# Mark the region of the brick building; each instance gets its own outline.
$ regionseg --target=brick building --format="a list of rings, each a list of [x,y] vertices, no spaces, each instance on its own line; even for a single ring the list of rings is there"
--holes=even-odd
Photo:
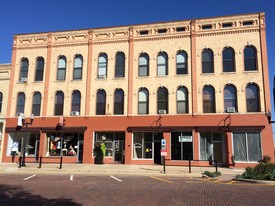
[[[190,157],[194,165],[210,165],[215,159],[220,165],[242,167],[255,164],[264,155],[273,156],[274,151],[271,125],[267,122],[266,111],[271,110],[264,13],[251,14],[135,25],[92,29],[15,35],[13,45],[10,86],[7,110],[5,137],[3,152],[3,162],[17,161],[23,139],[25,147],[26,162],[35,161],[36,157],[41,156],[48,161],[57,161],[56,157],[63,156],[63,162],[72,162],[95,163],[94,151],[104,140],[106,148],[105,163],[145,164],[161,164],[160,150],[165,140],[167,152],[166,165],[187,165]],[[20,124],[22,117],[29,123],[31,114],[35,116],[32,124]]]

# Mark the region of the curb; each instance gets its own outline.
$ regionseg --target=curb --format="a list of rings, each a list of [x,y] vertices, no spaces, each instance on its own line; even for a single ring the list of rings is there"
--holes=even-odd
[[[246,182],[258,184],[264,184],[275,185],[275,181],[261,180],[248,179],[240,178],[234,178],[233,180],[242,182]]]

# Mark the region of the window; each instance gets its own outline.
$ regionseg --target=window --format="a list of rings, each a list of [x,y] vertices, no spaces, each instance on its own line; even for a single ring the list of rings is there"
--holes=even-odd
[[[167,53],[163,52],[161,52],[158,56],[158,60],[156,61],[158,61],[157,65],[158,63],[157,68],[158,66],[157,75],[160,76],[164,76],[168,75],[168,57]]]
[[[103,53],[104,54],[100,54],[98,58],[98,78],[100,79],[104,78],[104,80],[107,76],[107,62],[108,58],[107,54]]]
[[[176,60],[176,71],[178,75],[181,74],[185,74],[189,73],[187,71],[187,53],[185,51],[181,51],[177,53]]]
[[[57,76],[57,80],[65,80],[66,76],[66,58],[65,56],[61,56],[60,58],[59,56],[58,63],[58,67]]]
[[[36,68],[35,77],[35,81],[43,81],[44,65],[44,58],[42,57],[38,57],[36,63]]]
[[[71,111],[75,111],[79,112],[80,115],[81,101],[81,95],[80,91],[76,90],[78,91],[74,91],[72,94],[72,100]]]
[[[158,108],[157,112],[158,114],[162,112],[163,111],[168,114],[168,90],[166,88],[162,87],[163,88],[159,88],[157,92],[157,110]]]
[[[246,88],[246,100],[247,112],[260,112],[259,94],[259,90],[257,85],[253,84],[249,84]]]
[[[28,132],[24,138],[25,152],[25,156],[35,157],[38,158],[40,134],[38,133],[36,133]],[[18,152],[22,152],[22,132],[10,132],[8,135],[9,141],[8,139],[7,151],[7,155],[10,156],[14,156],[18,154]]]
[[[144,53],[140,55],[139,58],[139,76],[149,76],[149,58],[148,54]]]
[[[238,112],[237,105],[237,95],[235,86],[231,85],[227,85],[226,87],[225,85],[224,92],[224,105],[225,109],[229,107],[234,107],[236,112],[237,110]]]
[[[223,51],[222,56],[223,54],[223,72],[235,72],[235,53],[233,49],[231,48],[225,48]]]
[[[234,158],[236,162],[237,161],[254,162],[255,162],[259,161],[262,157],[261,142],[260,133],[256,132],[234,132],[233,135]]]
[[[83,61],[83,57],[80,55],[76,55],[74,61],[74,66],[73,79],[75,80],[82,79],[82,75]]]
[[[32,109],[32,114],[35,116],[40,116],[41,104],[41,96],[40,92],[36,92],[36,94],[35,92],[33,96]]]
[[[121,89],[119,89],[115,91],[114,98],[114,113],[115,115],[120,114],[124,114],[124,91]]]
[[[188,113],[188,92],[186,88],[184,87],[179,87],[177,91],[177,114],[181,114]]]
[[[117,78],[126,76],[125,75],[125,54],[122,52],[118,52],[116,55],[115,76]]]
[[[148,114],[149,112],[149,93],[147,89],[145,88],[141,89],[140,88],[138,95],[138,114]]]
[[[143,132],[134,132],[133,137],[133,159],[152,159],[152,147],[153,133],[147,132],[149,133]]]
[[[106,113],[106,94],[105,90],[100,90],[97,92],[96,101],[96,115],[105,115]]]
[[[205,86],[203,90],[203,113],[215,113],[215,92],[213,87],[211,86]]]
[[[171,159],[174,160],[193,160],[193,141],[192,132],[171,132]]]
[[[82,161],[83,149],[83,137],[84,137],[83,133],[47,133],[48,142],[47,149],[49,151],[49,155],[52,156],[58,156],[62,155],[63,156],[73,156],[78,157],[78,161],[80,162]]]
[[[3,95],[1,91],[0,94],[0,113],[2,113],[2,107],[3,99]]]
[[[17,97],[17,102],[16,113],[24,113],[25,103],[25,94],[23,93],[19,93]]]
[[[255,47],[251,46],[247,46],[244,50],[244,57],[245,71],[253,71],[257,70],[257,52]]]
[[[205,49],[202,53],[202,73],[212,73],[214,72],[214,68],[213,51],[210,49]]]
[[[55,96],[55,106],[54,115],[63,115],[64,99],[64,93],[62,91],[58,91]]]
[[[20,68],[20,79],[25,78],[29,77],[28,76],[28,72],[29,62],[27,58],[23,58],[21,61]]]

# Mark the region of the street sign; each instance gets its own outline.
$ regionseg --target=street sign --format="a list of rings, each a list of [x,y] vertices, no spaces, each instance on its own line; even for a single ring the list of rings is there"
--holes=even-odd
[[[167,149],[162,149],[160,150],[161,152],[161,156],[167,156]]]
[[[166,140],[165,139],[161,139],[161,141],[162,149],[166,148]]]

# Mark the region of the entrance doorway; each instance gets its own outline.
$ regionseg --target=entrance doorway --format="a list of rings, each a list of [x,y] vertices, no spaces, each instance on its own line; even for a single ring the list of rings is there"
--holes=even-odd
[[[121,163],[125,162],[124,161],[124,141],[120,140],[115,140],[114,143],[114,162]]]
[[[153,138],[154,144],[154,162],[155,164],[159,164],[163,163],[161,161],[160,149],[161,151],[161,139],[163,139],[163,134],[161,133],[154,133],[154,140]]]

